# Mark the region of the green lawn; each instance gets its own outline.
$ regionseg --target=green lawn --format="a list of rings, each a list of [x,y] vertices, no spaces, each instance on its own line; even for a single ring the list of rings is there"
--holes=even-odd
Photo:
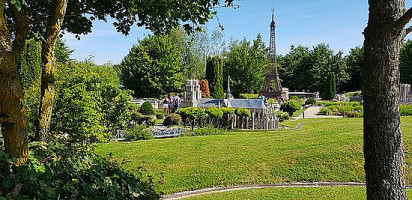
[[[315,188],[308,187],[304,188],[276,188],[254,189],[234,191],[209,194],[199,196],[195,196],[184,199],[191,200],[208,200],[212,199],[227,200],[246,199],[253,200],[262,200],[266,199],[275,200],[314,200],[312,199],[321,200],[323,199],[326,200],[334,199],[339,200],[362,200],[366,199],[366,191],[364,187],[329,187]],[[407,190],[407,197],[412,199],[412,190]]]
[[[105,155],[111,153],[117,158],[131,160],[124,166],[133,170],[141,166],[147,169],[149,173],[158,177],[164,176],[164,183],[156,186],[157,191],[167,193],[217,186],[237,185],[263,183],[331,181],[342,182],[364,182],[362,143],[362,119],[340,118],[338,119],[307,119],[286,123],[294,128],[299,122],[304,124],[301,129],[293,131],[261,132],[231,132],[225,135],[217,135],[197,137],[185,137],[169,139],[141,141],[127,143],[123,142],[117,143],[100,144],[96,150],[98,154]],[[412,117],[405,117],[401,119],[404,137],[407,184],[412,184]]]

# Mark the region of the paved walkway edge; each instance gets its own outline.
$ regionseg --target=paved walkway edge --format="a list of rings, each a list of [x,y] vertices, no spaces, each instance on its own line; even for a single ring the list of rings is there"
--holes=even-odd
[[[346,187],[351,186],[360,186],[362,187],[367,185],[365,183],[347,182],[315,182],[311,183],[300,183],[278,184],[266,184],[250,185],[238,186],[222,187],[218,187],[208,188],[197,190],[191,191],[187,191],[171,194],[162,196],[162,200],[168,200],[181,199],[201,195],[214,193],[240,190],[255,189],[265,188],[288,187],[325,187],[342,186]],[[412,185],[407,187],[407,189],[412,189]]]

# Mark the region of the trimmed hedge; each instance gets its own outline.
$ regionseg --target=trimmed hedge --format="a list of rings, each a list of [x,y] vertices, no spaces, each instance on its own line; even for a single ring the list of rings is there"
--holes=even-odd
[[[260,94],[240,94],[239,97],[241,99],[258,99],[259,95]]]
[[[153,108],[153,107],[150,102],[146,101],[147,102],[144,102],[140,108],[140,113],[147,115],[154,115],[155,113],[154,109]]]
[[[182,119],[180,115],[176,114],[172,114],[168,116],[164,119],[163,125],[167,126],[180,125],[182,123]]]

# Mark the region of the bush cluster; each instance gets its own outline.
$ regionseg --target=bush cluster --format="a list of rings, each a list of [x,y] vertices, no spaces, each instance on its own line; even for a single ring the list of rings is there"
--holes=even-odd
[[[301,106],[297,101],[292,99],[292,100],[287,101],[282,104],[280,108],[280,110],[288,113],[290,117],[291,116],[292,116],[294,112],[295,112],[301,109]]]
[[[141,125],[137,124],[128,129],[125,138],[130,141],[141,140],[146,140],[153,139],[153,135],[151,134],[151,130],[145,125]]]
[[[168,116],[164,119],[163,125],[167,126],[171,126],[178,125],[182,124],[182,119],[180,115],[176,114],[172,114]]]
[[[250,117],[251,115],[250,111],[248,109],[244,108],[238,108],[235,110],[235,114],[238,116],[243,118],[244,117]]]
[[[145,102],[141,105],[139,112],[140,110],[140,114],[141,113],[145,115],[155,115],[155,111],[151,103],[147,101]]]
[[[30,157],[27,164],[16,167],[12,159],[0,151],[0,187],[1,195],[11,199],[158,199],[159,195],[152,188],[153,184],[148,177],[144,177],[143,171],[137,171],[134,173],[127,171],[120,166],[116,160],[111,158],[107,159],[95,154],[93,148],[89,145],[84,145],[80,143],[72,143],[72,139],[58,135],[54,136],[61,136],[58,140],[54,139],[46,145],[39,143],[30,143]],[[20,188],[19,192],[15,192],[16,188]]]
[[[325,105],[325,107],[320,109],[319,114],[330,115],[340,115],[346,117],[351,117],[356,118],[363,117],[363,106],[358,102],[330,102],[322,101],[323,105]]]
[[[315,105],[316,103],[316,102],[315,98],[311,97],[312,98],[309,98],[305,101],[305,105]]]
[[[135,121],[136,123],[151,126],[156,126],[158,123],[156,119],[153,118],[155,117],[148,115],[144,115],[141,113],[134,111],[131,115],[131,120]]]
[[[287,112],[277,111],[276,113],[276,117],[280,120],[278,121],[281,122],[289,120],[290,118],[289,114]]]

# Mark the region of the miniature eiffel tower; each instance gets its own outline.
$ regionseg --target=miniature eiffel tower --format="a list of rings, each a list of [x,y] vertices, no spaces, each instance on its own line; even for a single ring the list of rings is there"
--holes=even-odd
[[[266,98],[276,98],[279,103],[285,102],[286,98],[286,97],[282,90],[281,81],[279,77],[279,76],[276,57],[276,36],[275,32],[276,26],[274,18],[274,9],[272,9],[272,21],[270,25],[270,39],[269,60],[269,70],[265,77],[265,83],[260,95],[265,97]]]

